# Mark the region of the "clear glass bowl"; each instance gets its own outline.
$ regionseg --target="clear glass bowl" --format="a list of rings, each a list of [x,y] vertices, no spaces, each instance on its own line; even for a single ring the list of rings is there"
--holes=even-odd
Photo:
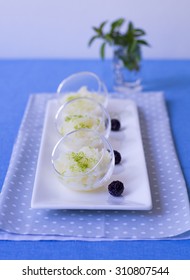
[[[97,101],[105,107],[107,106],[108,100],[108,93],[107,89],[105,85],[100,79],[97,75],[91,72],[78,72],[66,78],[60,83],[58,87],[57,92],[58,101],[62,104],[71,100],[78,97],[87,97],[95,99]]]
[[[104,136],[95,131],[86,129],[81,129],[72,132],[66,135],[62,138],[59,141],[55,146],[52,153],[52,163],[56,174],[61,181],[63,185],[67,188],[79,191],[91,191],[99,188],[103,186],[110,178],[113,172],[115,161],[113,150],[111,146]]]
[[[83,128],[99,131],[98,132],[108,138],[110,133],[111,127],[111,122],[110,117],[108,113],[103,106],[92,98],[76,98],[66,103],[61,106],[56,114],[55,118],[55,122],[58,133],[63,136],[69,132]]]

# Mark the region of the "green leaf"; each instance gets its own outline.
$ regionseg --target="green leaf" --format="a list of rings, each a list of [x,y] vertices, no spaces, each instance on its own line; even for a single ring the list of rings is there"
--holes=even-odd
[[[129,53],[133,53],[135,50],[137,46],[137,41],[135,40],[133,40],[131,45],[130,45],[128,49],[129,49]]]
[[[112,36],[109,34],[105,34],[104,38],[110,45],[113,41]]]
[[[135,29],[134,32],[135,36],[138,37],[142,36],[146,34],[144,30],[140,29]]]
[[[91,45],[95,39],[100,38],[100,36],[98,35],[93,36],[90,40],[89,39],[88,46],[92,46]]]
[[[129,33],[133,33],[134,29],[133,23],[131,22],[129,22],[128,27],[128,31]]]
[[[137,43],[143,45],[149,46],[149,44],[144,40],[137,40]]]
[[[107,20],[101,23],[99,28],[101,31],[107,22]]]
[[[101,30],[100,29],[96,27],[92,27],[92,28],[96,33],[100,35],[101,34]]]
[[[106,42],[105,42],[101,45],[100,50],[100,55],[103,60],[105,56],[105,50]]]
[[[115,21],[111,24],[111,29],[110,33],[114,33],[113,32],[116,28],[117,27],[118,28],[122,26],[122,25],[125,21],[125,19],[123,18],[121,18]]]

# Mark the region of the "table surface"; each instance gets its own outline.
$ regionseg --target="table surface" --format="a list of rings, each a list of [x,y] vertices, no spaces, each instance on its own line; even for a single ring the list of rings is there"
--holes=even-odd
[[[59,83],[66,77],[76,72],[85,71],[91,71],[99,75],[102,80],[105,81],[107,87],[110,92],[112,91],[112,65],[110,60],[101,61],[99,60],[76,60],[0,60],[0,94],[1,98],[0,105],[0,189],[3,183],[6,174],[12,150],[29,96],[31,93],[55,92]],[[190,259],[190,240],[165,240],[159,241],[157,240],[145,241],[100,241],[96,242],[82,241],[0,241],[0,259],[98,259]],[[190,136],[190,60],[144,60],[142,67],[142,71],[143,91],[165,91],[166,103],[171,123],[172,132],[178,156],[188,189],[190,195],[190,146],[189,142]]]

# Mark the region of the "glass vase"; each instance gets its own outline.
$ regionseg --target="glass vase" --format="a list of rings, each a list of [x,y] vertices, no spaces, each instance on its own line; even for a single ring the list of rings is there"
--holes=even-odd
[[[122,59],[120,58],[124,57],[126,60],[130,60],[133,58],[128,58],[127,55],[127,48],[121,47],[119,47],[114,49],[113,58],[113,78],[114,90],[121,92],[134,91],[141,91],[142,87],[141,84],[141,80],[140,61],[138,64],[138,70],[129,70],[124,64]]]

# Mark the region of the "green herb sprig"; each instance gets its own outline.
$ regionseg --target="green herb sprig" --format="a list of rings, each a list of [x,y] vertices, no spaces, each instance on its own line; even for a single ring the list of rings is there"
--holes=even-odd
[[[121,29],[125,22],[125,18],[120,18],[112,22],[109,27],[109,31],[105,32],[105,28],[108,22],[108,21],[102,22],[99,27],[92,27],[95,33],[91,38],[88,43],[90,47],[95,40],[100,39],[103,41],[100,47],[100,56],[103,60],[105,56],[105,49],[106,45],[112,46],[116,46],[115,54],[122,60],[124,66],[130,70],[139,70],[139,64],[142,58],[141,55],[141,45],[150,46],[142,37],[146,35],[145,31],[139,28],[135,28],[132,22],[129,22],[125,31],[121,33]]]

